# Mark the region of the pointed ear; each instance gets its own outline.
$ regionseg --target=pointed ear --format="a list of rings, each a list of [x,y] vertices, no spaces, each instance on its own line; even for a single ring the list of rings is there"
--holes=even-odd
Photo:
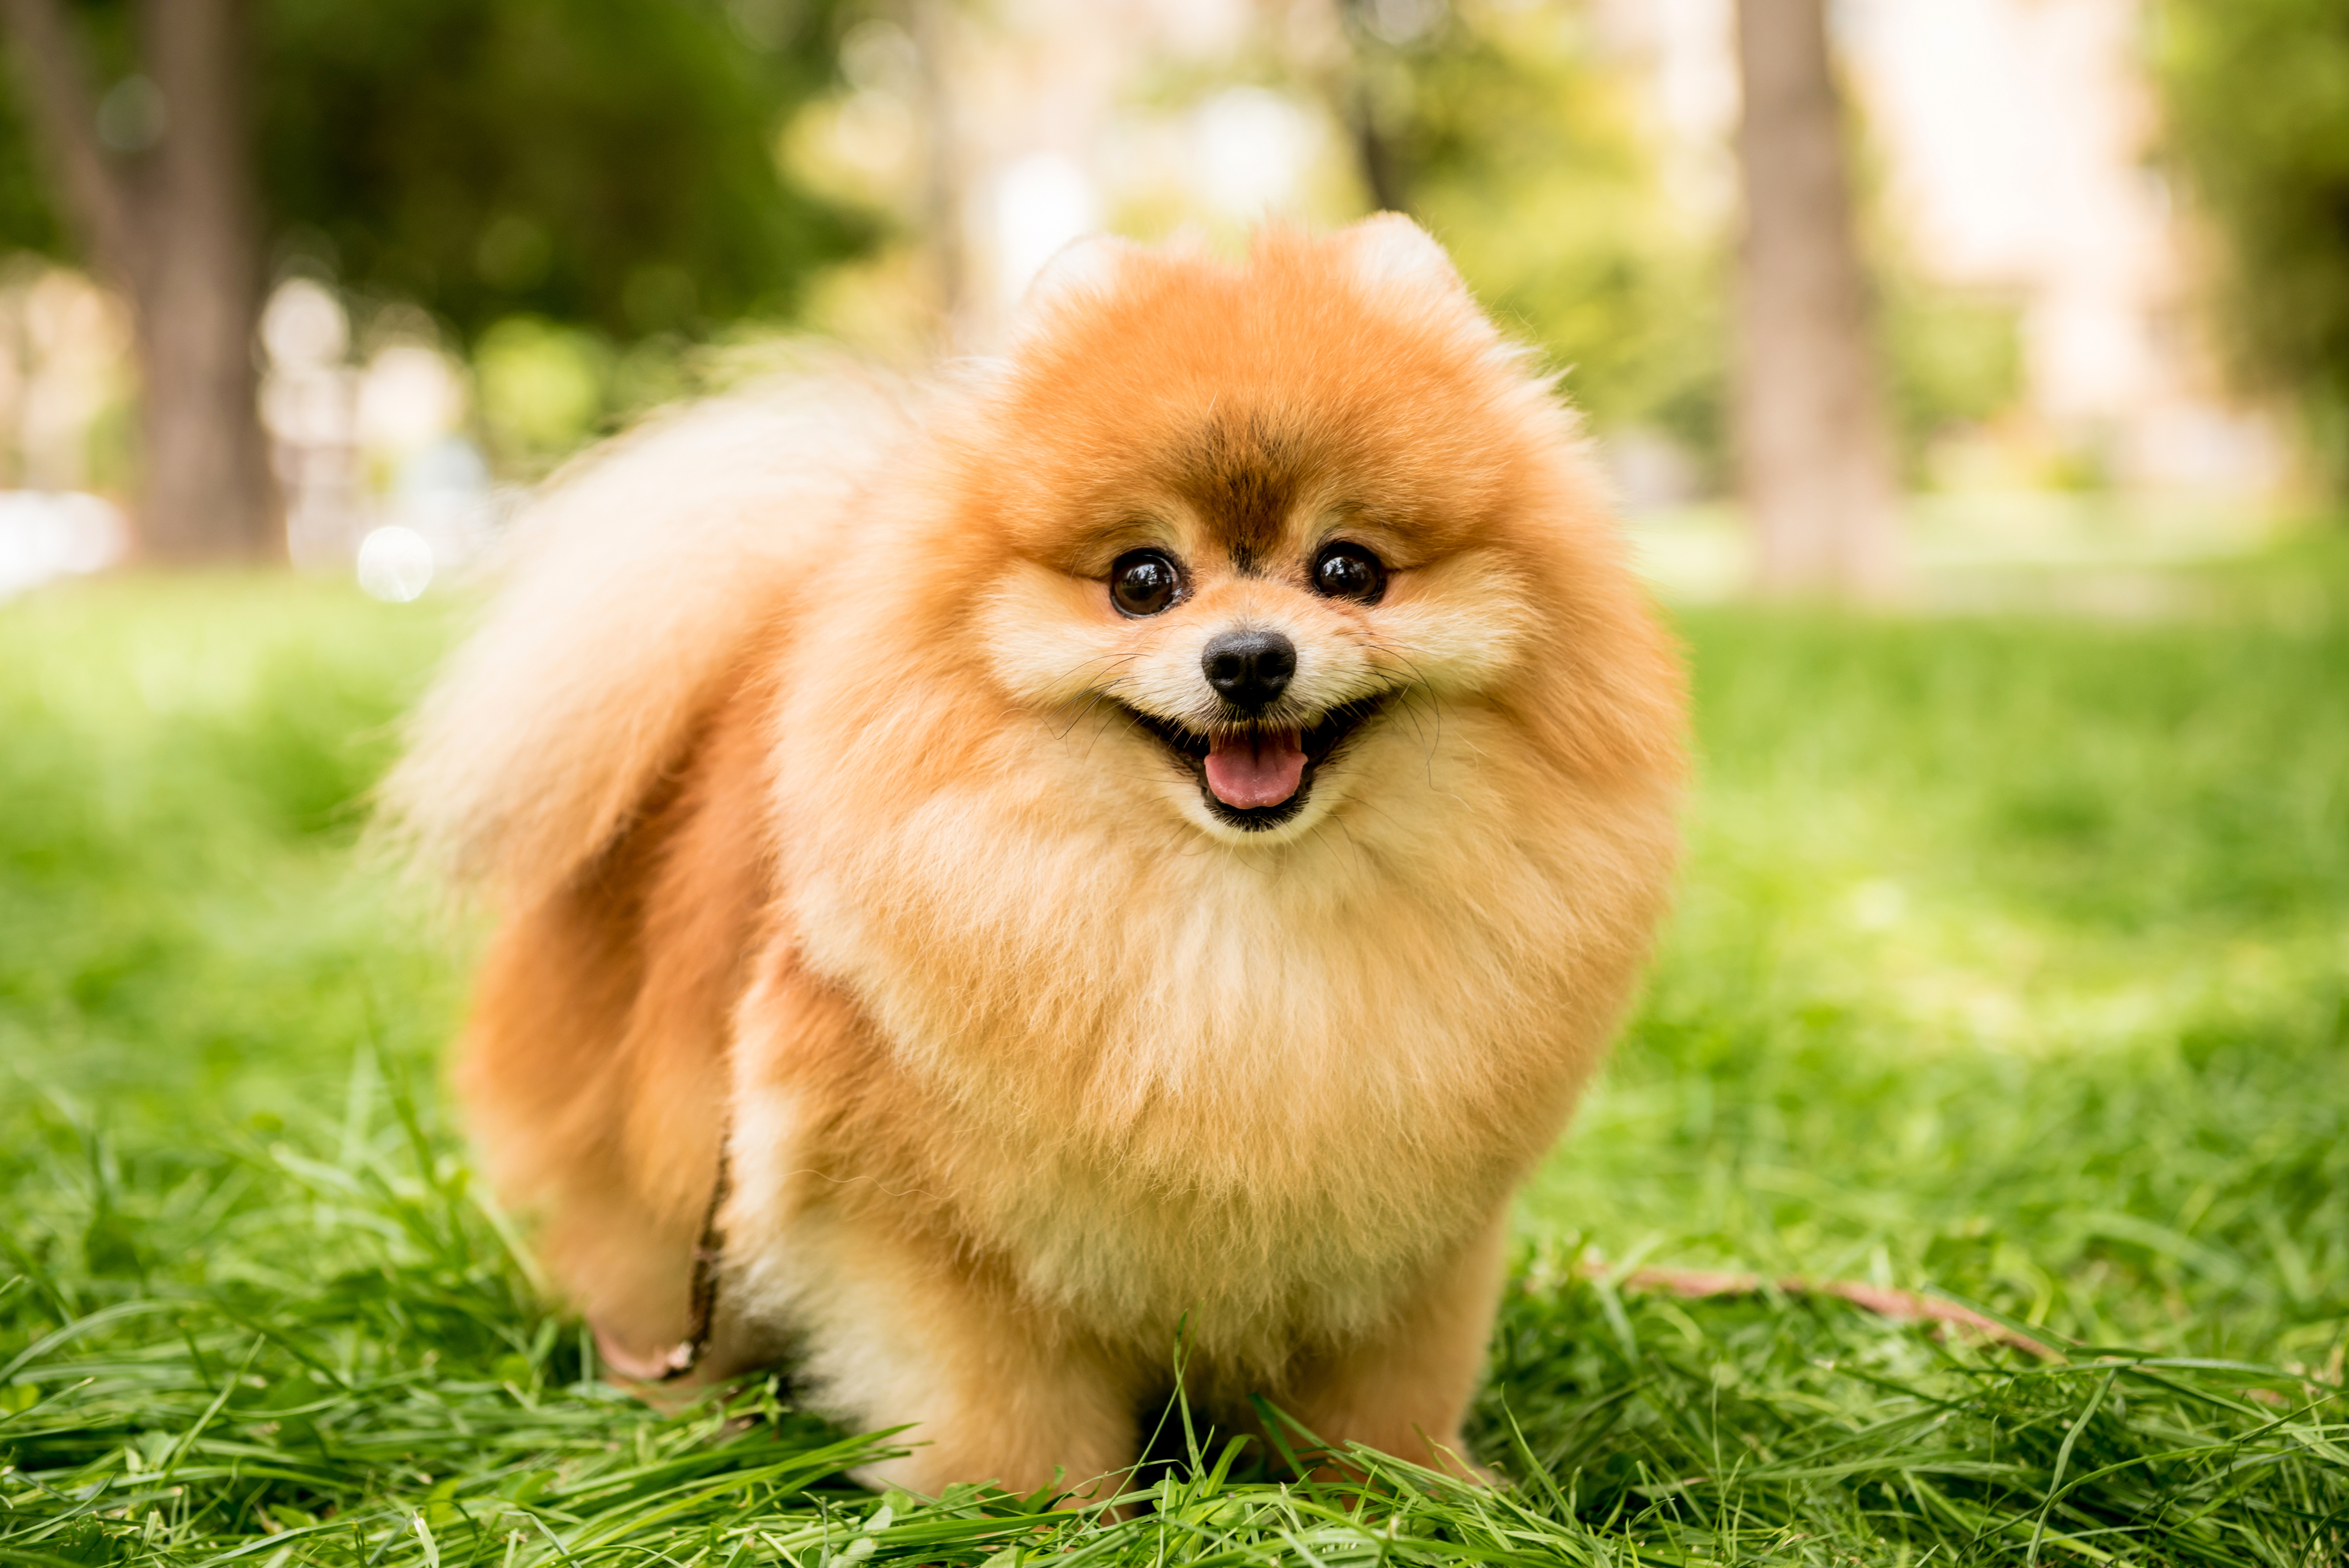
[[[1024,290],[1016,315],[1023,322],[1031,322],[1080,296],[1106,294],[1113,289],[1118,273],[1126,261],[1138,252],[1138,247],[1113,236],[1097,233],[1080,237],[1064,245],[1050,258]]]
[[[1352,225],[1338,234],[1343,267],[1358,289],[1385,310],[1417,319],[1446,325],[1467,346],[1493,348],[1503,342],[1497,329],[1475,299],[1441,244],[1408,216],[1382,211]]]
[[[1466,293],[1465,285],[1441,245],[1413,220],[1398,212],[1381,212],[1355,223],[1341,232],[1357,281],[1371,288],[1415,287],[1431,292]]]

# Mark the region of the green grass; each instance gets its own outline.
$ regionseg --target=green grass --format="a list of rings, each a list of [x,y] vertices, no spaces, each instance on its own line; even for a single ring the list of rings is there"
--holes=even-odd
[[[1364,1485],[1283,1485],[1268,1456],[1203,1435],[1127,1522],[994,1493],[874,1500],[841,1473],[886,1441],[829,1430],[760,1385],[724,1409],[660,1419],[597,1383],[576,1326],[541,1311],[508,1240],[474,1200],[431,1064],[461,1005],[465,940],[351,854],[360,796],[448,630],[442,615],[290,581],[96,583],[0,606],[0,1561],[519,1568],[1085,1559],[1188,1563],[2338,1563],[2349,1549],[2349,1417],[2338,1392],[2349,1319],[2349,603],[2338,568],[2296,564],[2288,617],[2243,607],[2191,624],[2122,627],[2030,620],[1867,624],[1714,611],[1688,617],[1706,761],[1681,912],[1618,1063],[1521,1207],[1522,1250],[1474,1435],[1509,1488],[1480,1492],[1374,1460]],[[1661,1264],[1876,1282],[1956,1295],[2062,1347],[2056,1360],[1930,1333],[1799,1291],[1688,1301],[1624,1287],[1628,1270]]]

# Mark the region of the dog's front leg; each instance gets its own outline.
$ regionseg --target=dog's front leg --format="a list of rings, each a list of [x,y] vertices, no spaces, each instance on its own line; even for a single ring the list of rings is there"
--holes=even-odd
[[[1484,1364],[1502,1279],[1506,1222],[1504,1214],[1419,1283],[1380,1329],[1304,1367],[1283,1406],[1310,1432],[1334,1448],[1351,1441],[1470,1480],[1490,1479],[1469,1457],[1460,1430]]]
[[[866,1431],[903,1427],[907,1453],[858,1472],[864,1481],[936,1497],[951,1483],[993,1481],[1023,1495],[1050,1486],[1085,1500],[1114,1494],[1137,1460],[1136,1397],[1131,1373],[1056,1314],[1029,1304],[999,1278],[915,1242],[843,1228],[813,1250],[825,1264],[798,1295],[803,1371],[817,1402],[836,1417]]]

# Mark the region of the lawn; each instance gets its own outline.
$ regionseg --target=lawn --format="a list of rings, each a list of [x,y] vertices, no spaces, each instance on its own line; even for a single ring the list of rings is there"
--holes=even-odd
[[[292,579],[95,583],[0,605],[0,1558],[22,1563],[315,1563],[433,1568],[1019,1562],[1054,1553],[1122,1563],[2339,1563],[2349,1545],[2349,572],[2311,553],[2248,569],[2189,620],[2132,626],[2026,618],[1862,622],[1722,610],[1686,613],[1704,760],[1679,914],[1613,1068],[1520,1207],[1520,1253],[1474,1437],[1506,1489],[1476,1491],[1367,1458],[1367,1484],[1284,1485],[1269,1456],[1201,1433],[1123,1522],[995,1493],[874,1499],[840,1474],[885,1439],[829,1430],[761,1383],[723,1408],[660,1419],[597,1382],[576,1326],[539,1308],[509,1238],[475,1201],[433,1067],[462,999],[468,927],[353,854],[362,797],[451,621]],[[1802,1285],[1829,1280],[1897,1286],[1964,1300],[2048,1347],[2046,1355],[1887,1319]],[[1646,1284],[1651,1268],[1752,1270],[1762,1289],[1690,1300]]]

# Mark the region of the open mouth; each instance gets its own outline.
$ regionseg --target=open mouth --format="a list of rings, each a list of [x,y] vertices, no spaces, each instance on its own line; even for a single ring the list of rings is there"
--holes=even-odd
[[[1153,735],[1196,778],[1206,807],[1222,820],[1248,831],[1274,828],[1294,817],[1309,799],[1317,769],[1387,704],[1381,695],[1331,707],[1310,727],[1240,724],[1210,731],[1197,730],[1127,706],[1124,711],[1141,727]]]

